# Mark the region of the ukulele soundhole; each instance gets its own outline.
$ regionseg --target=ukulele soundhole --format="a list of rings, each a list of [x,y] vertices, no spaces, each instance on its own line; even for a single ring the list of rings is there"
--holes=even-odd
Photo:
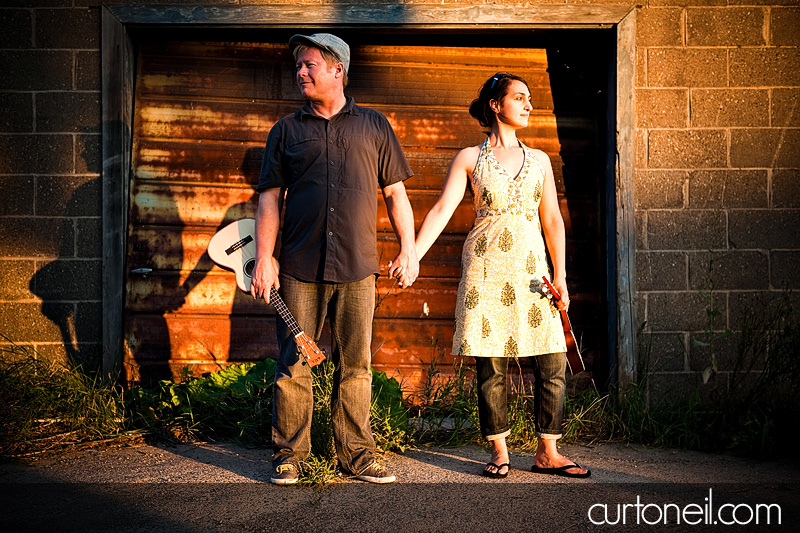
[[[250,260],[246,261],[243,267],[243,271],[244,273],[248,278],[252,278],[252,275],[255,264],[255,260],[253,259],[248,259]]]

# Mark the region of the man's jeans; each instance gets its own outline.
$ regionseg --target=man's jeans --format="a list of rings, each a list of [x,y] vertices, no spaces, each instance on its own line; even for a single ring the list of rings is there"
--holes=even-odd
[[[534,378],[534,409],[536,429],[536,438],[557,439],[561,437],[566,381],[565,375],[566,365],[565,352],[520,358],[529,360],[533,368]],[[484,438],[491,440],[507,437],[510,432],[507,411],[507,390],[506,385],[508,357],[475,357],[478,386],[478,401],[481,432]]]
[[[306,283],[285,275],[280,275],[280,292],[287,306],[304,332],[316,342],[320,337],[327,314],[329,318],[332,336],[332,359],[335,365],[331,411],[335,448],[340,466],[347,474],[358,474],[372,464],[375,447],[369,420],[371,393],[370,347],[375,299],[375,276],[370,276],[362,281],[342,284],[330,283]],[[292,333],[278,315],[277,330],[280,349],[276,370],[273,399],[272,435],[274,452],[273,463],[292,457],[302,461],[307,458],[311,449],[310,435],[313,404],[311,368],[302,364]]]

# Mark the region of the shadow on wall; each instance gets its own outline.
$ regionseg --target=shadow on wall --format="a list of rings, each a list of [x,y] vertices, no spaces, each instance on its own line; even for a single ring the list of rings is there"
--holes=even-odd
[[[101,237],[102,186],[100,177],[88,179],[75,188],[65,201],[63,191],[84,178],[77,176],[71,180],[67,177],[38,177],[37,182],[37,215],[58,218],[59,249],[57,258],[38,269],[29,281],[29,290],[41,300],[41,313],[58,327],[68,363],[72,367],[92,371],[102,369],[101,330],[98,324],[102,306]],[[79,155],[84,164],[75,169],[78,174],[99,171],[95,148],[90,141],[97,138],[97,128],[86,129],[77,137],[84,142],[79,149]]]

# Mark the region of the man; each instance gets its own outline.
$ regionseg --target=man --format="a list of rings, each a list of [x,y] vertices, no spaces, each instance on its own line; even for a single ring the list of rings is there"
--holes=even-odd
[[[393,482],[396,478],[374,459],[375,445],[369,422],[371,394],[370,348],[376,277],[379,271],[376,241],[377,203],[374,192],[380,185],[401,250],[389,266],[389,275],[398,279],[402,288],[412,285],[420,269],[414,245],[413,214],[402,182],[413,175],[390,124],[381,113],[358,106],[344,94],[351,55],[347,43],[334,35],[322,33],[309,36],[295,35],[288,41],[296,61],[296,81],[307,103],[297,112],[279,119],[268,135],[258,190],[260,195],[256,221],[257,261],[252,280],[251,295],[269,300],[269,287],[278,288],[303,331],[318,340],[327,314],[330,321],[335,368],[332,413],[335,449],[342,472],[376,484]],[[279,353],[274,387],[272,433],[274,452],[271,479],[274,484],[290,484],[298,481],[302,462],[309,454],[313,403],[311,370],[301,362],[288,326],[278,317]],[[285,208],[280,251],[280,276],[272,263],[285,191]]]

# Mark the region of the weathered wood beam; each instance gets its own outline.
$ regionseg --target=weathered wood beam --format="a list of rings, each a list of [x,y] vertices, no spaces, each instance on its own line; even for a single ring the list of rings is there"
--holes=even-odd
[[[465,29],[471,26],[478,28],[540,28],[608,27],[619,22],[633,9],[634,5],[479,5],[473,6],[426,4],[347,4],[291,5],[275,5],[245,6],[113,6],[108,8],[113,14],[130,26],[159,26],[224,27],[228,28],[289,27],[293,28],[334,26],[340,28],[368,26],[372,28],[388,27],[407,28]]]

